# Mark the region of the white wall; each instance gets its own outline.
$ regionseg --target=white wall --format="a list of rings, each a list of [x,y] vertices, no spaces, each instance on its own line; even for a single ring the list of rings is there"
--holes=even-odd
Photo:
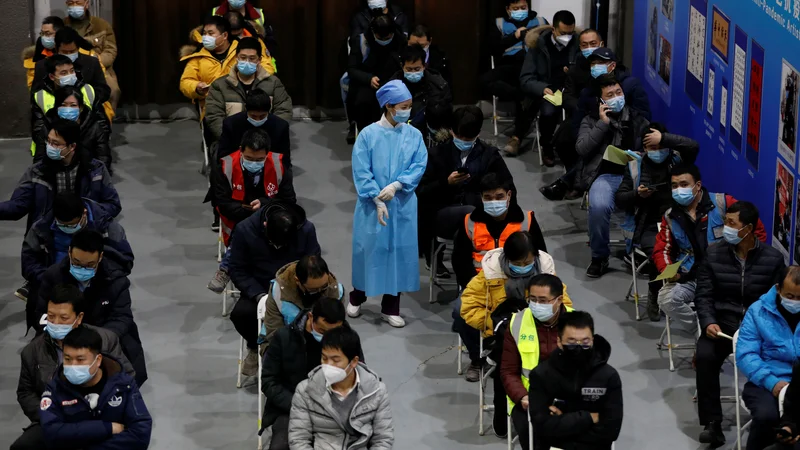
[[[593,22],[591,18],[591,5],[594,0],[531,0],[532,9],[538,12],[539,16],[542,16],[552,23],[553,15],[560,10],[569,10],[576,16],[576,25],[582,28],[590,26]]]

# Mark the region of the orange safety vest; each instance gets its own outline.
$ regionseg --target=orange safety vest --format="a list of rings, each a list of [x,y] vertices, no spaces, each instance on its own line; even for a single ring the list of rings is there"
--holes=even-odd
[[[471,213],[465,216],[465,227],[467,235],[473,245],[473,264],[477,271],[482,270],[482,260],[487,252],[503,246],[508,237],[512,234],[518,231],[530,231],[530,225],[533,219],[533,211],[527,211],[524,215],[524,220],[520,223],[511,223],[507,224],[499,239],[494,239],[489,232],[485,223],[471,221]]]
[[[230,184],[232,192],[231,199],[241,202],[245,200],[244,170],[241,164],[241,150],[238,150],[233,153],[220,159],[222,170]],[[265,192],[268,198],[271,198],[278,194],[280,185],[284,175],[283,155],[279,153],[268,152],[262,175]],[[230,235],[236,223],[220,214],[224,245],[229,246]]]

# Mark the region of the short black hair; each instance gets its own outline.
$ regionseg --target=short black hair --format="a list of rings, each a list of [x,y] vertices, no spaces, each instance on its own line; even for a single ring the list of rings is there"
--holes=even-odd
[[[217,29],[220,34],[224,33],[228,33],[229,41],[231,36],[230,33],[231,27],[229,22],[223,17],[214,15],[209,15],[211,16],[207,16],[203,23],[203,27],[210,25],[214,25]]]
[[[394,34],[396,30],[394,20],[390,16],[385,14],[382,14],[375,17],[372,21],[370,25],[370,29],[377,37],[382,38],[387,37]]]
[[[268,133],[260,128],[253,128],[246,131],[242,137],[241,146],[243,152],[247,147],[254,151],[269,151],[271,147],[271,141]]]
[[[452,128],[453,120],[453,106],[449,103],[442,102],[434,105],[426,105],[425,117],[427,122],[431,129],[435,130]]]
[[[324,334],[321,343],[321,349],[338,349],[351,361],[356,357],[360,357],[362,354],[361,342],[359,336],[355,330],[348,326],[342,326],[332,329]]]
[[[757,208],[753,203],[746,201],[738,201],[726,209],[726,213],[739,213],[739,220],[744,226],[751,225],[754,231],[759,221],[759,212]]]
[[[651,129],[658,131],[663,134],[668,132],[666,127],[664,124],[657,122],[652,122],[641,132],[641,138],[644,139],[648,135],[652,133]]]
[[[345,307],[341,300],[328,297],[320,297],[314,304],[311,310],[312,315],[315,321],[321,318],[325,320],[328,324],[342,323],[346,320]]]
[[[585,311],[571,311],[560,315],[558,322],[558,336],[561,338],[566,327],[572,327],[578,329],[584,329],[589,328],[592,334],[594,334],[594,322],[591,314]]]
[[[54,95],[54,105],[57,109],[65,100],[71,96],[75,97],[79,105],[79,109],[83,109],[84,103],[84,99],[83,94],[80,88],[73,86],[61,86],[55,90]]]
[[[247,111],[269,112],[272,106],[270,96],[266,92],[261,89],[253,89],[247,94],[245,106]]]
[[[56,32],[61,29],[65,27],[65,25],[62,18],[57,16],[47,16],[42,21],[42,25],[52,25]]]
[[[297,235],[299,224],[297,215],[286,209],[282,208],[276,208],[268,211],[266,221],[266,235],[272,244],[292,245],[295,237]]]
[[[401,61],[403,64],[408,63],[412,63],[420,60],[423,64],[425,63],[426,55],[425,51],[421,45],[408,45],[403,51],[401,55]]]
[[[489,172],[484,175],[480,180],[480,193],[502,189],[506,191],[511,190],[510,183],[506,180],[501,180],[497,173],[493,172]]]
[[[86,228],[83,228],[74,234],[71,239],[70,249],[76,248],[89,253],[100,253],[102,254],[104,246],[104,237],[97,231]]]
[[[83,292],[79,289],[77,285],[71,284],[59,284],[54,287],[48,300],[52,304],[59,305],[68,303],[71,304],[76,315],[85,312],[85,306]]]
[[[63,341],[62,347],[64,348],[68,347],[76,349],[89,349],[93,354],[97,355],[101,353],[102,349],[102,339],[100,335],[97,331],[91,329],[84,325],[80,325],[69,332]]]
[[[81,134],[80,125],[76,122],[67,119],[57,118],[52,123],[50,129],[56,132],[56,134],[63,138],[68,146],[79,142],[81,138]]]
[[[622,87],[619,81],[613,73],[607,74],[602,75],[596,79],[595,85],[597,86],[597,92],[598,96],[602,96],[602,90],[607,87],[616,85],[620,85]]]
[[[411,36],[419,37],[420,38],[425,37],[429,40],[433,39],[431,33],[427,26],[421,24],[417,24],[411,32]]]
[[[563,295],[563,283],[557,276],[545,273],[541,273],[536,275],[529,280],[528,287],[536,286],[539,287],[548,287],[551,294],[557,297]]]
[[[686,174],[690,174],[695,182],[703,181],[702,180],[699,168],[693,164],[678,164],[672,168],[670,176],[678,176]]]
[[[469,139],[477,137],[480,133],[484,120],[484,116],[480,108],[474,105],[467,105],[454,110],[453,117],[453,132],[457,135]]]
[[[74,66],[74,64],[70,58],[64,55],[59,54],[55,54],[47,58],[45,63],[48,74],[54,74],[58,66],[67,65]]]
[[[575,17],[571,11],[565,10],[560,11],[556,12],[553,18],[553,27],[557,29],[559,25],[563,23],[563,24],[568,26],[575,25],[576,21]]]
[[[517,3],[521,0],[504,0],[504,5],[506,8],[510,6],[512,4]],[[530,2],[529,2],[526,0],[526,3],[528,4],[529,10],[530,8]]]
[[[262,57],[262,48],[260,43],[257,38],[253,37],[245,37],[240,39],[237,48],[237,56],[242,50],[249,49],[255,50],[259,58]]]
[[[295,273],[298,279],[301,283],[305,283],[310,277],[315,279],[320,278],[330,273],[327,263],[320,255],[314,255],[303,255],[298,261],[295,268]]]
[[[535,242],[529,231],[519,231],[518,232],[512,233],[506,240],[503,246],[504,254],[508,261],[517,261],[526,258],[529,253],[533,253],[534,257],[538,257],[539,250],[536,246]]]
[[[591,28],[587,28],[585,29],[579,33],[579,38],[585,35],[590,34],[596,34],[601,41],[604,41],[603,37],[600,32],[595,29]]]
[[[783,290],[784,283],[786,279],[790,279],[792,283],[796,285],[800,285],[800,266],[796,265],[792,265],[786,267],[781,270],[781,272],[778,283],[778,288]]]
[[[55,49],[58,50],[62,44],[67,44],[74,43],[81,48],[82,41],[85,41],[76,30],[70,27],[63,27],[56,32],[55,37]]]
[[[63,191],[56,194],[53,204],[53,211],[55,219],[62,223],[71,221],[82,216],[85,206],[81,197],[72,191]]]
[[[240,12],[236,11],[229,11],[223,15],[223,18],[228,21],[231,30],[239,30],[244,28],[245,21],[244,17]]]

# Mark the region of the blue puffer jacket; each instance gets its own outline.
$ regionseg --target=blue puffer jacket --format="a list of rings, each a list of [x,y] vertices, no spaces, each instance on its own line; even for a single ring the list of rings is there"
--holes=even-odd
[[[22,176],[10,199],[4,202],[0,202],[0,220],[18,220],[28,215],[27,229],[46,212],[51,208],[56,194],[56,172],[59,168],[60,163],[47,159],[32,164]],[[118,194],[112,183],[109,173],[103,163],[94,159],[86,152],[79,150],[81,159],[79,164],[77,193],[82,197],[95,201],[104,212],[111,217],[115,217],[121,212],[121,206]]]
[[[105,372],[106,382],[95,408],[91,409],[89,403],[63,376],[63,366],[59,366],[55,376],[50,381],[40,403],[40,418],[45,440],[49,449],[68,449],[81,448],[95,450],[145,450],[149,446],[152,428],[152,420],[135,381],[121,369],[121,365],[110,357],[103,354],[102,368]],[[112,426],[114,422],[124,425],[125,431],[112,435]]]
[[[736,352],[736,360],[739,368],[751,382],[770,391],[780,381],[790,382],[793,363],[797,361],[800,354],[800,326],[793,332],[786,321],[778,310],[777,301],[777,287],[773,286],[771,290],[749,307],[739,331]]]

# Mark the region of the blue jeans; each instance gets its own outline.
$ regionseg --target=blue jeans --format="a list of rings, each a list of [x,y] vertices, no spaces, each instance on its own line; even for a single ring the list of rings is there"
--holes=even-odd
[[[588,219],[590,246],[593,259],[597,258],[600,259],[608,258],[610,254],[609,242],[610,238],[610,220],[615,208],[615,194],[621,183],[623,175],[601,174],[595,180],[592,184],[589,190],[589,214]]]
[[[219,270],[223,270],[223,271],[227,272],[230,256],[230,248],[227,248],[225,252],[226,253],[223,253],[222,259],[219,266]]]
[[[453,324],[453,331],[457,332],[460,336],[464,345],[466,346],[471,362],[477,364],[480,359],[480,342],[481,336],[479,331],[467,324],[460,314],[461,304],[462,304],[460,295],[456,300],[453,305],[452,317],[454,321]]]

